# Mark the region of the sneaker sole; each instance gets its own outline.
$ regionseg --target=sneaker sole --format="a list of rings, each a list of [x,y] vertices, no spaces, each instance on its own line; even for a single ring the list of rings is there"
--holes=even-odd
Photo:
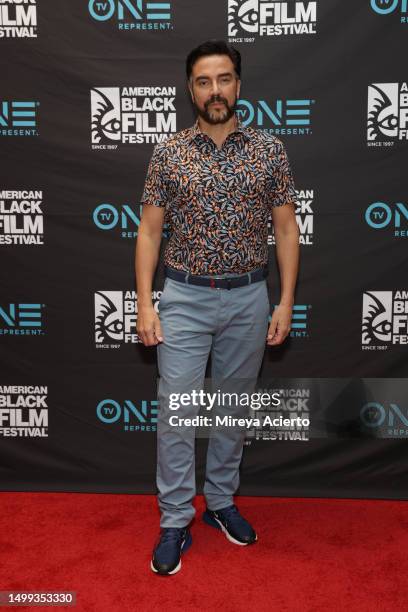
[[[163,576],[176,574],[181,568],[181,558],[178,564],[173,570],[166,572],[162,572],[154,567],[153,563],[152,559],[151,562],[150,566],[153,572]],[[181,554],[182,554],[187,551],[190,547],[192,543],[192,537],[190,532],[187,537],[184,541],[181,547]]]
[[[165,576],[170,575],[172,575],[178,572],[181,568],[181,559],[179,562],[177,566],[172,570],[168,572],[163,572],[156,569],[153,564],[153,562],[151,559],[151,563],[150,565],[152,570],[159,575]]]
[[[234,538],[228,531],[219,519],[209,516],[205,511],[202,516],[204,522],[213,527],[223,531],[227,539],[233,543],[238,545],[245,546],[255,543],[257,540],[257,533],[255,536],[255,540],[251,542],[242,542]]]

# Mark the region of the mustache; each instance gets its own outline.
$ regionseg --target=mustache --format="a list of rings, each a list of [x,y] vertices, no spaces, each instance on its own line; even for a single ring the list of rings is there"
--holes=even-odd
[[[224,104],[224,105],[228,107],[228,103],[226,99],[221,97],[222,96],[214,96],[208,100],[205,104],[205,106],[206,110],[209,106],[211,104],[215,102],[219,102]]]

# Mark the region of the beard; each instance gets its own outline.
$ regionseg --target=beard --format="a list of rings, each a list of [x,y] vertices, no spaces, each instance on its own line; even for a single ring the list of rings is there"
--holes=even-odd
[[[234,114],[236,106],[237,98],[236,96],[232,106],[229,105],[226,99],[218,95],[219,96],[212,96],[204,105],[204,109],[200,108],[194,103],[195,108],[199,116],[204,119],[208,123],[213,125],[226,123]],[[223,104],[225,108],[214,109],[210,106],[213,102],[219,102]]]

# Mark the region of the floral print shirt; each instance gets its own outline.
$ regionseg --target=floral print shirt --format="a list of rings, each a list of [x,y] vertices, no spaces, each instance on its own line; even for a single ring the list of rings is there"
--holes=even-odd
[[[149,165],[141,200],[144,204],[165,207],[164,222],[168,224],[170,235],[164,254],[164,264],[193,274],[206,275],[229,273],[244,273],[268,264],[268,221],[272,207],[296,201],[296,193],[289,161],[282,142],[275,136],[243,125],[236,114],[236,130],[227,136],[220,150],[211,138],[200,130],[198,120],[192,127],[179,131],[155,146]]]

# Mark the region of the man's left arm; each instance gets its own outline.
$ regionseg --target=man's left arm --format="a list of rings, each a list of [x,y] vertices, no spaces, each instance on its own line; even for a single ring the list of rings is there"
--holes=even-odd
[[[299,263],[299,230],[296,219],[295,212],[296,190],[292,171],[284,145],[281,141],[275,139],[271,161],[272,191],[270,195],[270,207],[274,229],[276,248],[276,253],[279,267],[281,286],[281,295],[279,303],[273,313],[267,336],[267,345],[278,345],[282,343],[289,333],[291,327],[292,313],[294,302],[294,295]]]
[[[282,343],[289,333],[291,325],[294,296],[299,264],[299,228],[296,219],[294,202],[289,202],[283,205],[272,207],[272,218],[274,229],[276,248],[276,254],[278,262],[280,275],[281,293],[280,301],[278,305],[274,310],[268,331],[267,340],[267,345],[278,345]]]

